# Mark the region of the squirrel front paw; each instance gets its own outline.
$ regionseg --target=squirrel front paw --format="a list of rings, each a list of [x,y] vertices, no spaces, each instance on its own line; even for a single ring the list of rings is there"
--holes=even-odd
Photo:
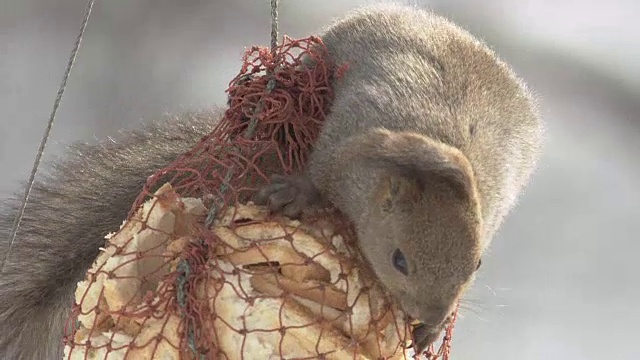
[[[305,176],[296,176],[292,175],[288,176],[277,175],[273,175],[271,179],[271,184],[267,185],[259,190],[254,197],[254,202],[258,205],[267,205],[272,212],[281,214],[290,218],[295,219],[299,218],[304,210],[320,203],[320,196],[319,192],[311,181]]]

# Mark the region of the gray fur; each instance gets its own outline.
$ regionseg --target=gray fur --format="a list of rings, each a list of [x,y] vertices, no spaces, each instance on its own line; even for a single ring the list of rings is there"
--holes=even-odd
[[[330,157],[325,158],[320,154],[335,153],[336,146],[353,135],[378,127],[393,131],[413,131],[457,148],[468,157],[473,167],[482,201],[485,239],[491,239],[534,170],[541,149],[542,129],[535,100],[525,85],[497,55],[484,44],[467,32],[441,17],[428,12],[407,6],[385,4],[362,8],[331,26],[322,38],[332,58],[339,64],[349,63],[345,78],[335,84],[335,100],[320,139],[315,149],[313,173],[326,167]],[[314,173],[313,178],[323,178]]]

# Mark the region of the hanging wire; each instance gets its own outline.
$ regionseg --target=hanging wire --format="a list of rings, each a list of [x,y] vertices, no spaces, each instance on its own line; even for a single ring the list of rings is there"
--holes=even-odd
[[[272,52],[274,52],[277,46],[278,38],[278,6],[279,0],[271,0],[271,42],[270,44]]]
[[[45,148],[59,107],[71,72],[79,50],[95,0],[89,0],[86,7],[80,31],[77,37],[74,48],[71,53],[63,79],[59,87],[56,98],[39,147],[33,167],[28,180],[26,189],[22,200],[20,209],[15,219],[12,229],[9,241],[9,246],[3,258],[0,268],[0,275],[4,272],[5,265],[14,244],[28,201],[31,192],[34,184],[35,177],[38,171]]]
[[[191,268],[187,259],[182,259],[179,263],[180,274],[177,280],[178,283],[176,296],[178,304],[183,311],[187,308],[188,295],[184,288],[188,281],[188,277],[190,276]],[[271,0],[271,53],[275,56],[277,50],[278,30],[278,0]],[[204,359],[205,355],[200,353],[196,347],[197,333],[193,323],[187,321],[187,341],[193,354],[198,359]],[[252,138],[257,125],[258,119],[257,115],[261,113],[263,109],[264,104],[261,99],[257,105],[252,118],[243,136],[248,139]],[[217,199],[212,204],[205,221],[205,225],[208,229],[212,225],[220,209],[219,203],[224,201],[221,195],[216,195]],[[227,173],[220,189],[220,193],[225,193],[228,189],[228,185],[235,171],[232,166]],[[270,92],[275,86],[275,80],[273,79],[267,83],[267,92]]]

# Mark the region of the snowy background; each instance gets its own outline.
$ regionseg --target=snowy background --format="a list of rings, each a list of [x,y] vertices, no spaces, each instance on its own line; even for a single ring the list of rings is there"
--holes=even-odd
[[[640,275],[640,192],[637,187],[640,172],[640,100],[640,33],[637,20],[640,2],[629,0],[596,1],[504,0],[445,0],[410,2],[435,9],[487,41],[539,93],[549,136],[542,164],[526,194],[491,247],[474,290],[467,296],[472,308],[463,312],[454,337],[453,360],[639,359]],[[226,83],[237,73],[244,46],[269,43],[269,0],[132,0],[128,1],[98,1],[55,125],[45,159],[59,154],[65,143],[114,135],[117,129],[138,127],[141,122],[172,112],[224,103]],[[0,195],[20,190],[19,182],[26,180],[84,11],[85,0],[0,0],[0,170]],[[297,38],[316,33],[332,18],[357,5],[374,1],[321,0],[281,0],[281,32]]]

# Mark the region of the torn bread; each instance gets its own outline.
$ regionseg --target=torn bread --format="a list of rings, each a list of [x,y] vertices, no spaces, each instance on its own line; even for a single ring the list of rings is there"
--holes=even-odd
[[[75,294],[77,323],[72,339],[65,345],[65,359],[170,359],[191,358],[195,355],[226,359],[290,359],[323,357],[327,359],[408,359],[410,325],[404,315],[378,285],[365,279],[359,268],[360,263],[342,237],[326,221],[323,225],[302,223],[285,218],[269,216],[266,210],[252,204],[239,204],[220,213],[210,229],[203,228],[207,210],[201,199],[179,197],[167,183],[127,221],[117,233],[108,235],[105,247],[83,281],[79,283]],[[204,239],[207,245],[201,263],[189,273],[179,271],[196,243]]]

